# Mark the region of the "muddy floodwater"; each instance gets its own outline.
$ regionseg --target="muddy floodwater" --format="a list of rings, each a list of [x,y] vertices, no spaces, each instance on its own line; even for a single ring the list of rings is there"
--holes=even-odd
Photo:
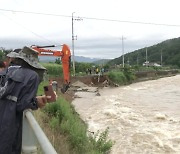
[[[76,110],[80,115],[83,120],[88,124],[88,129],[92,132],[103,131],[109,126],[109,138],[115,142],[111,150],[111,154],[180,154],[180,75],[175,75],[177,76],[163,78],[156,80],[141,82],[115,88],[107,88],[99,89],[99,97],[96,92],[90,90],[86,92],[79,91],[75,94],[79,97],[72,102]]]

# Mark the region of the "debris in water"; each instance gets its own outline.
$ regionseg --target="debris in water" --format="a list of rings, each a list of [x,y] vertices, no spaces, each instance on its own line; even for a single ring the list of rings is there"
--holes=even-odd
[[[167,119],[167,115],[160,113],[159,113],[155,115],[155,118],[161,120],[166,120]]]

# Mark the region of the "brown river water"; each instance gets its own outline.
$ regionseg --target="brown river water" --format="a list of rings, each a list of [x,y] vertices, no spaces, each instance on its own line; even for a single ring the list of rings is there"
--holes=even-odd
[[[130,85],[113,88],[107,88],[99,89],[100,96],[96,96],[96,92],[89,90],[85,92],[80,91],[75,94],[79,97],[72,102],[75,107],[75,109],[80,115],[83,120],[88,124],[88,129],[92,132],[103,131],[109,126],[109,139],[115,142],[111,150],[111,154],[180,154],[180,75],[170,77],[162,78],[161,79],[142,82],[136,83]]]

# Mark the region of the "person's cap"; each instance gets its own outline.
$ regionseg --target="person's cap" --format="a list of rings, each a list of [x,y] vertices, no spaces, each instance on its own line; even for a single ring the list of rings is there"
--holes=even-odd
[[[14,49],[13,52],[19,53],[22,49],[20,48],[16,48],[18,49]]]
[[[18,53],[17,53],[13,51],[9,53],[8,52],[7,57],[13,58],[16,57]]]
[[[39,62],[38,57],[38,52],[33,49],[26,46],[24,48],[19,51],[19,53],[14,54],[14,57],[12,58],[19,58],[23,60],[33,67],[37,69],[46,70],[46,68],[42,66]]]
[[[18,54],[16,53],[18,53],[22,50],[19,48],[17,49],[15,49],[11,52],[7,54],[7,57],[13,58],[14,57]]]

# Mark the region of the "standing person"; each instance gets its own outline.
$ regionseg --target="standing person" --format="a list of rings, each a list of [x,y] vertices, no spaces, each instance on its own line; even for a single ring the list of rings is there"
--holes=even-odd
[[[90,67],[89,72],[91,76],[92,73],[92,69]]]
[[[89,69],[87,67],[86,71],[86,75],[88,75]]]
[[[0,61],[0,83],[2,83],[4,78],[4,74],[3,76],[4,72],[3,74],[5,67],[6,67],[4,62],[2,61]]]
[[[42,107],[46,104],[48,97],[46,96],[36,96],[38,86],[40,82],[40,78],[38,74],[40,70],[40,72],[45,71],[45,68],[38,63],[38,53],[30,48],[24,47],[18,54],[14,55],[13,60],[12,59],[13,64],[7,68],[5,83],[3,86],[0,86],[0,154],[21,154],[22,142],[22,128],[23,110],[30,109],[34,110]],[[10,54],[6,56],[11,56],[11,52]]]
[[[5,63],[6,67],[8,67],[10,65],[14,58],[15,56],[16,58],[16,55],[22,50],[20,49],[16,49],[14,50],[8,54],[7,53]]]
[[[101,68],[101,73],[103,76],[104,72],[104,68]]]
[[[5,63],[2,61],[0,61],[0,72],[4,70],[5,68]]]
[[[99,72],[98,66],[96,69],[96,74],[100,73]]]
[[[4,63],[4,70],[3,68],[1,72],[0,70],[0,87],[3,86],[4,86],[5,82],[6,72],[7,74],[8,68],[9,66],[14,64],[10,63],[12,62],[14,58],[17,54],[17,49],[13,50],[15,51],[9,53],[6,57],[6,59]],[[19,48],[18,51],[20,50]]]

